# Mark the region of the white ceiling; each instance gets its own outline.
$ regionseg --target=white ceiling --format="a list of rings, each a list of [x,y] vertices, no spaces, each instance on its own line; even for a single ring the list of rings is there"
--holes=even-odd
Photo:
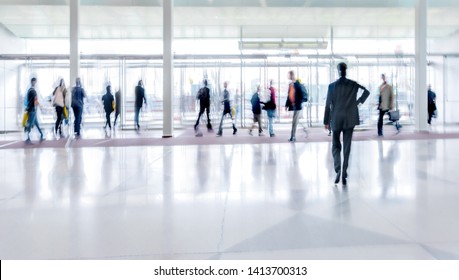
[[[238,0],[175,0],[177,6],[174,10],[175,36],[179,38],[238,38],[242,36],[248,38],[329,38],[332,25],[336,38],[405,38],[414,36],[414,9],[409,7],[414,1],[390,0],[380,1],[346,0],[299,0],[295,1],[255,0],[246,1]],[[81,0],[81,38],[162,38],[162,17],[161,0]],[[22,38],[68,38],[69,8],[65,5],[69,0],[0,0],[0,22],[14,34]],[[459,0],[449,1],[456,4],[446,7],[440,6],[448,4],[447,0],[435,1],[435,8],[429,8],[429,37],[447,37],[459,32]],[[356,7],[340,8],[335,6],[344,2]],[[289,7],[274,7],[283,3]],[[368,7],[375,6],[390,6],[388,7]],[[327,5],[336,7],[323,7]]]

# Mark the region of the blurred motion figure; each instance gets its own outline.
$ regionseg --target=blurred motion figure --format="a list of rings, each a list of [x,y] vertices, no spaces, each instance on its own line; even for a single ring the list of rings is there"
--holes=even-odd
[[[82,88],[81,83],[81,79],[78,77],[75,82],[75,86],[72,90],[72,102],[71,104],[75,119],[74,122],[74,132],[76,137],[80,137],[82,117],[84,105],[84,98],[86,98],[86,94],[84,89]]]
[[[436,102],[436,93],[432,91],[432,86],[430,85],[428,85],[428,124],[431,125],[432,119],[437,109]]]
[[[232,121],[233,133],[234,136],[237,132],[237,129],[235,125],[235,119],[232,113],[231,106],[230,98],[230,94],[227,88],[228,88],[228,82],[225,81],[224,84],[223,99],[222,104],[223,102],[223,111],[220,123],[218,133],[217,131],[217,136],[222,136],[223,130],[223,121],[225,116],[229,114],[230,117]]]

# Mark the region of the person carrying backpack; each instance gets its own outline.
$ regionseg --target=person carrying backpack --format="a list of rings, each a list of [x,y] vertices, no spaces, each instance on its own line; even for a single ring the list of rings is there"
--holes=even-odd
[[[86,98],[86,94],[84,89],[82,88],[81,83],[81,79],[76,77],[75,86],[72,90],[72,102],[71,104],[75,119],[74,122],[74,132],[76,137],[80,137],[81,124],[84,105],[84,98]]]
[[[288,76],[290,81],[287,98],[285,106],[287,111],[293,111],[293,118],[292,123],[291,136],[289,140],[291,142],[296,142],[296,131],[302,109],[302,103],[308,101],[307,92],[304,86],[300,82],[300,81],[296,79],[294,71],[289,71]]]
[[[208,83],[206,79],[202,82],[204,83],[204,87],[203,87],[198,91],[197,98],[199,100],[200,104],[200,108],[198,118],[194,127],[194,130],[197,131],[199,126],[200,119],[205,110],[206,111],[207,119],[207,127],[209,131],[213,129],[212,128],[210,117],[210,89],[207,87]]]

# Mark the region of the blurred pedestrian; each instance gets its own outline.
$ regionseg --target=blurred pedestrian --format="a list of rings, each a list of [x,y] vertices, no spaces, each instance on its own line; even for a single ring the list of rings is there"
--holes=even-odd
[[[258,85],[255,93],[252,95],[251,102],[253,117],[253,123],[250,129],[249,130],[249,134],[253,136],[252,132],[255,127],[256,129],[257,123],[258,125],[258,135],[260,136],[264,136],[262,126],[262,117],[261,112],[262,114],[261,107],[261,101],[259,95],[260,89],[260,85]]]
[[[86,98],[86,94],[84,89],[82,87],[81,83],[81,79],[78,77],[75,82],[75,86],[72,90],[72,109],[74,113],[75,120],[74,121],[74,132],[76,137],[80,137],[81,135],[81,127],[82,117],[84,105],[84,98]]]
[[[55,89],[53,92],[53,105],[55,108],[57,118],[55,124],[54,132],[55,132],[56,137],[64,137],[62,130],[62,122],[64,118],[66,118],[64,115],[64,109],[66,106],[67,94],[67,90],[65,84],[64,79],[60,79],[59,84]]]
[[[104,128],[105,130],[107,127],[108,126],[110,130],[110,132],[112,127],[111,124],[111,114],[114,110],[115,106],[114,105],[114,97],[112,93],[111,92],[111,87],[109,84],[106,88],[106,92],[104,96],[102,98],[103,103],[106,116],[106,120]]]
[[[395,109],[395,97],[392,85],[388,84],[386,78],[386,74],[381,74],[382,83],[379,89],[379,100],[378,105],[379,115],[377,127],[378,131],[378,136],[383,136],[383,119],[386,114]],[[400,128],[396,125],[397,130]]]
[[[210,116],[210,90],[208,87],[208,81],[205,79],[203,82],[204,86],[198,91],[197,98],[199,101],[200,107],[198,117],[194,127],[195,131],[197,131],[199,126],[200,119],[203,113],[206,112],[207,120],[207,129],[211,132],[212,128]]]
[[[273,80],[270,80],[269,88],[268,88],[270,96],[269,95],[269,100],[265,102],[262,102],[264,105],[263,109],[267,111],[268,121],[268,128],[270,137],[275,137],[274,129],[273,127],[274,119],[276,115],[276,107],[277,109],[276,100],[276,90],[273,85]]]
[[[140,129],[139,119],[140,111],[142,108],[144,103],[146,105],[147,103],[143,81],[139,80],[138,84],[135,89],[135,128],[138,133]]]
[[[27,126],[26,124],[27,137],[26,144],[32,144],[30,137],[30,132],[34,125],[40,133],[40,142],[45,141],[44,136],[42,131],[39,125],[37,117],[37,112],[36,110],[39,104],[38,97],[35,87],[37,82],[37,80],[35,77],[31,79],[31,86],[28,91],[27,94],[27,99],[26,104],[27,102],[26,110],[28,115]]]
[[[230,97],[230,94],[228,90],[228,82],[225,81],[224,84],[223,99],[222,104],[223,102],[223,111],[220,123],[218,133],[217,131],[217,136],[222,136],[223,130],[223,121],[226,115],[229,115],[232,121],[233,133],[233,135],[236,135],[237,131],[237,129],[235,125],[235,119],[232,113]]]
[[[122,101],[121,98],[121,91],[122,90],[118,89],[115,94],[115,113],[114,126],[114,130],[116,127],[116,125],[119,115],[120,117]]]
[[[428,87],[428,124],[431,125],[432,119],[434,115],[437,110],[436,101],[436,93],[432,91],[432,87],[430,84]]]
[[[294,71],[288,71],[288,77],[290,81],[287,98],[285,106],[287,111],[293,111],[293,115],[291,132],[291,136],[289,139],[290,142],[296,142],[296,130],[298,125],[302,110],[302,103],[307,101],[307,92],[305,88],[300,81],[296,79]],[[306,128],[304,128],[304,129],[306,133]]]

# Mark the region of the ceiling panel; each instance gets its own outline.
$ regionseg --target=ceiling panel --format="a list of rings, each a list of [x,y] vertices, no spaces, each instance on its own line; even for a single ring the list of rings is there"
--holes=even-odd
[[[327,8],[332,7],[343,7],[347,8],[358,7],[368,8],[385,7],[414,7],[415,0],[386,0],[382,1],[374,0],[174,0],[175,6],[182,7],[323,7]],[[162,5],[163,0],[80,0],[82,5],[99,6],[151,6],[153,7]],[[67,5],[69,0],[0,0],[0,5]],[[429,0],[428,2],[430,7],[459,7],[459,1],[455,0]]]
[[[176,37],[183,38],[210,38],[239,37],[242,28],[244,37],[261,38],[265,37],[288,38],[321,38],[330,36],[330,27],[334,25],[336,37],[351,38],[376,38],[380,37],[395,38],[413,37],[414,27],[414,10],[409,8],[285,8],[224,7],[194,8],[181,6],[174,9]],[[83,38],[161,38],[162,22],[162,9],[158,6],[147,7],[135,6],[126,7],[118,6],[82,6],[80,15]],[[0,9],[0,22],[16,35],[25,38],[68,38],[69,8],[63,5],[36,5],[32,6],[16,5],[2,5]],[[446,37],[459,31],[459,8],[430,8],[429,13],[429,36]],[[267,5],[275,5],[271,2],[265,0]],[[42,3],[47,1],[34,1]]]

